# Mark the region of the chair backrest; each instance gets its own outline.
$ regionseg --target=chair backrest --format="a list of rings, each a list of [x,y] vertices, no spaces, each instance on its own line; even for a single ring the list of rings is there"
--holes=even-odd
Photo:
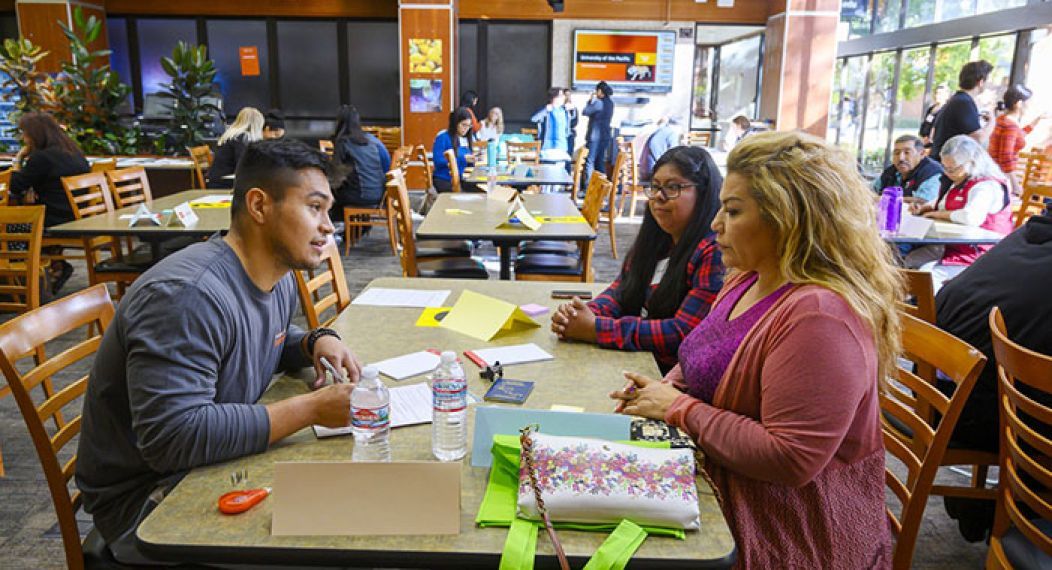
[[[404,277],[417,277],[418,273],[417,268],[415,239],[409,198],[405,180],[400,171],[394,170],[388,173],[386,187],[389,211],[394,219],[400,250],[399,254]]]
[[[1052,156],[1047,155],[1035,149],[1029,152],[1020,153],[1019,157],[1019,161],[1023,166],[1023,173],[1021,178],[1021,182],[1024,187],[1028,184],[1036,182],[1052,182]]]
[[[295,271],[294,274],[300,299],[308,326],[312,329],[331,324],[349,304],[351,300],[345,274],[339,252],[335,242],[331,241],[323,251],[321,270],[307,280],[302,271]],[[315,301],[315,293],[328,284],[332,290],[327,294]],[[322,316],[329,308],[334,308],[336,313],[322,322]]]
[[[907,294],[912,303],[908,302],[899,303],[899,309],[908,314],[931,324],[935,324],[936,314],[934,291],[931,272],[906,269],[898,269],[906,284]]]
[[[1049,207],[1047,201],[1052,200],[1052,182],[1044,182],[1033,181],[1026,183],[1023,187],[1023,191],[1020,205],[1015,215],[1014,226],[1017,228],[1023,225],[1029,217],[1036,214],[1040,214]]]
[[[105,172],[114,200],[116,208],[122,208],[144,202],[152,202],[152,195],[148,178],[144,167],[136,167],[114,170]]]
[[[711,145],[712,133],[711,131],[690,131],[688,134],[688,146],[704,146],[706,147]]]
[[[612,184],[605,175],[597,171],[593,171],[586,192],[583,204],[580,211],[582,215],[595,231],[598,227],[600,215],[603,202],[610,195]]]
[[[908,469],[906,481],[901,481],[890,467],[886,468],[886,483],[902,504],[901,516],[897,517],[888,509],[888,516],[897,539],[893,560],[893,568],[909,568],[924,510],[936,475],[961,412],[986,361],[986,357],[970,345],[924,321],[900,312],[904,356],[914,362],[924,362],[941,371],[957,385],[952,398],[948,398],[928,380],[899,365],[895,379],[887,378],[882,383],[879,397],[882,414],[883,437],[886,450]],[[933,412],[940,414],[942,419],[937,419]]]
[[[612,172],[613,192],[612,197],[616,196],[617,192],[623,189],[628,189],[628,174],[626,164],[628,157],[627,153],[623,152],[618,152]],[[613,197],[610,203],[611,211],[613,211],[615,204]]]
[[[381,128],[377,136],[386,147],[390,153],[392,153],[401,146],[401,127],[395,126]]]
[[[448,149],[443,152],[449,166],[451,181],[452,192],[461,192],[461,185],[459,169],[457,163],[457,153],[452,149]]]
[[[433,166],[431,159],[428,156],[426,147],[423,144],[414,146],[415,160],[421,162],[425,170],[425,174],[427,179],[426,184],[430,186],[432,182]]]
[[[207,144],[188,148],[193,165],[195,181],[198,189],[206,189],[206,184],[205,173],[211,168],[213,159],[212,151]]]
[[[9,202],[10,179],[13,171],[9,168],[0,172],[0,206],[6,206]]]
[[[99,159],[92,163],[91,168],[91,172],[102,173],[111,170],[117,169],[117,157],[112,157],[107,159]]]
[[[114,308],[105,285],[98,284],[26,313],[0,325],[0,367],[11,389],[34,443],[51,494],[63,540],[68,568],[83,569],[83,555],[75,514],[81,503],[79,491],[70,492],[70,483],[74,475],[76,456],[63,460],[70,453],[63,448],[75,439],[81,428],[80,415],[68,421],[63,418],[63,408],[75,414],[80,412],[79,398],[86,392],[88,375],[81,376],[56,393],[45,391],[46,399],[38,405],[31,395],[31,390],[38,385],[49,385],[52,378],[83,359],[92,357],[99,347],[103,333],[113,318]],[[47,358],[44,347],[47,342],[87,325],[90,336],[51,358]],[[32,356],[33,366],[25,372],[26,366],[15,365],[26,356]],[[51,431],[44,423],[54,420],[56,427]]]
[[[527,135],[531,136],[535,138],[538,136],[538,128],[520,128],[520,134]]]
[[[507,148],[507,159],[509,163],[517,161],[523,163],[540,164],[541,141],[519,141],[509,140],[506,142]]]
[[[622,175],[622,191],[626,190],[625,185],[632,189],[638,185],[638,164],[636,159],[635,146],[629,142],[625,142],[622,137],[618,137],[619,149],[619,153],[623,153],[625,157],[622,163],[623,174]]]
[[[991,557],[1000,549],[1000,538],[1011,527],[1015,527],[1025,538],[1048,556],[1052,556],[1052,539],[1039,528],[1037,519],[1052,521],[1052,505],[1047,490],[1052,487],[1052,473],[1048,470],[1052,455],[1052,438],[1049,433],[1052,422],[1052,357],[1029,350],[1010,339],[1000,309],[994,306],[989,317],[992,345],[997,364],[999,383],[999,403],[1001,444],[999,493],[991,539]]]
[[[8,206],[0,207],[0,312],[23,312],[37,308],[40,304],[40,255],[44,222],[45,206]]]
[[[474,140],[472,143],[472,149],[475,159],[475,164],[480,165],[488,164],[488,155],[489,141],[483,140]]]
[[[324,153],[329,156],[334,156],[334,144],[332,140],[324,139],[319,139],[318,143],[320,151]]]
[[[72,209],[75,220],[92,216],[111,211],[115,208],[105,172],[93,172],[74,176],[62,177],[61,181]]]
[[[576,150],[573,156],[571,172],[573,181],[572,194],[576,196],[576,190],[580,188],[580,184],[589,150],[585,145]]]

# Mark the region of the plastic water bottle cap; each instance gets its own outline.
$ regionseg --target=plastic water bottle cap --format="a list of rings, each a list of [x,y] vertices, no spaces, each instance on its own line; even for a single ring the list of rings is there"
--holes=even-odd
[[[378,378],[379,374],[379,370],[374,366],[367,366],[362,369],[361,374],[362,379],[369,380],[373,380]]]
[[[441,354],[441,362],[444,364],[448,364],[456,361],[456,353],[453,351],[443,351]]]

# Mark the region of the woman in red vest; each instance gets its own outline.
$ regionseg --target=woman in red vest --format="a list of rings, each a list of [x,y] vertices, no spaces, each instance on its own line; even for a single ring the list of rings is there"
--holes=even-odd
[[[936,202],[915,206],[913,213],[937,220],[983,228],[1006,236],[1013,230],[1008,183],[1000,169],[976,140],[967,135],[958,135],[948,140],[943,147],[941,159],[945,174],[942,188]],[[933,283],[937,292],[943,283],[957,275],[993,246],[990,245],[930,245],[915,249],[905,258],[905,266],[932,272]]]

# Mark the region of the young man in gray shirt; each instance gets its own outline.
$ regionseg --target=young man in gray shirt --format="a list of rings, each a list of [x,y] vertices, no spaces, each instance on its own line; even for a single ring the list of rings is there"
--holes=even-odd
[[[122,300],[97,352],[85,399],[75,478],[87,510],[118,561],[129,564],[151,562],[137,549],[134,532],[162,495],[191,468],[265,451],[268,445],[312,424],[336,427],[349,425],[351,383],[325,386],[320,359],[324,357],[356,382],[361,365],[333,331],[323,328],[307,333],[290,322],[297,308],[296,287],[290,271],[316,268],[334,229],[327,214],[333,200],[327,175],[329,166],[326,156],[298,141],[276,140],[256,142],[247,149],[237,168],[229,232],[171,255],[139,277]],[[303,368],[312,363],[319,375],[314,392],[267,405],[257,403],[276,371]]]

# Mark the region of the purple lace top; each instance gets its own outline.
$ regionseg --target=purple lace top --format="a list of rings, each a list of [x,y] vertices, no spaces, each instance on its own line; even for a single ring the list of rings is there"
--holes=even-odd
[[[733,320],[728,320],[729,314],[744,294],[756,281],[759,276],[755,274],[745,280],[713,306],[706,317],[684,340],[679,348],[679,360],[688,394],[707,403],[711,402],[722,377],[743,339],[752,327],[792,285],[787,283],[755,304]]]

